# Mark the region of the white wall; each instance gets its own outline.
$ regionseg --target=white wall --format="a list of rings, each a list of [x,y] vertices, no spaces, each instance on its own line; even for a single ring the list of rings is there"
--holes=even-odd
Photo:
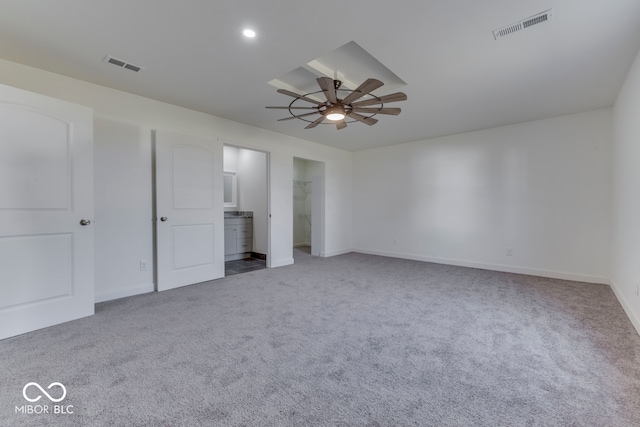
[[[104,117],[95,117],[94,122],[94,170],[95,214],[94,228],[95,238],[95,292],[97,301],[103,301],[129,295],[153,291],[153,267],[154,253],[153,242],[150,236],[153,230],[152,213],[152,175],[149,137],[141,127]],[[148,271],[140,271],[140,260],[148,260]]]
[[[238,190],[238,210],[253,212],[253,250],[258,253],[264,254],[268,254],[268,214],[267,209],[268,205],[267,190],[267,155],[263,152],[253,150],[239,149],[238,154],[237,186]]]
[[[613,162],[612,195],[613,215],[612,238],[612,266],[611,283],[616,294],[636,329],[640,334],[640,296],[636,293],[640,284],[640,54],[638,54],[616,101],[613,111]]]
[[[609,275],[611,109],[601,110],[358,152],[354,155],[354,248],[362,252],[553,277],[607,283]],[[508,248],[512,249],[512,256],[505,255]]]
[[[329,254],[343,253],[351,249],[351,197],[352,153],[324,146],[179,107],[100,86],[0,59],[0,83],[88,106],[94,109],[95,131],[96,274],[96,299],[101,301],[153,290],[152,276],[151,272],[139,272],[139,262],[143,259],[150,260],[152,244],[151,131],[156,128],[215,140],[235,141],[239,146],[271,152],[271,168],[270,175],[272,241],[271,246],[272,267],[293,263],[292,210],[292,168],[294,156],[323,161],[332,172],[325,189],[327,194],[325,240]]]

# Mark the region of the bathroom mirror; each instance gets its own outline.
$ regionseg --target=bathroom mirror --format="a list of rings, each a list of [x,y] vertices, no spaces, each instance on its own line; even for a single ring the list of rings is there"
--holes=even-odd
[[[237,196],[236,198],[237,190],[237,178],[235,172],[224,172],[223,180],[224,192],[224,207],[234,208],[237,207]]]

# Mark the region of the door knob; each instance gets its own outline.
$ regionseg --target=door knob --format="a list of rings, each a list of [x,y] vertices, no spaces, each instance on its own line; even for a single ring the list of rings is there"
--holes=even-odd
[[[164,217],[164,216],[159,219],[163,222],[167,221],[167,217]]]
[[[87,225],[91,224],[91,221],[88,219],[81,219],[80,221],[80,225],[84,226],[88,226]]]

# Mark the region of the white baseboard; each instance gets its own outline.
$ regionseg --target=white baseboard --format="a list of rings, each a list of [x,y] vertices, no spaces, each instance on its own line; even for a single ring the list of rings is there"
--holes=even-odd
[[[622,293],[619,288],[613,280],[611,280],[610,285],[613,291],[619,302],[623,308],[628,318],[629,318],[639,336],[640,334],[640,318],[632,311],[630,306]]]
[[[322,257],[330,257],[334,256],[341,255],[353,252],[353,250],[351,249],[340,249],[342,250],[337,250],[325,252],[321,252],[320,255]]]
[[[155,285],[152,283],[130,288],[124,289],[106,293],[98,294],[95,295],[95,303],[99,303],[117,299],[151,292],[155,292]]]
[[[359,249],[355,249],[352,251],[367,254],[376,255],[435,263],[482,269],[496,271],[520,274],[574,281],[610,285],[610,280],[606,277],[602,277],[572,273],[551,271],[504,265],[477,262],[446,258],[432,257],[373,250]]]

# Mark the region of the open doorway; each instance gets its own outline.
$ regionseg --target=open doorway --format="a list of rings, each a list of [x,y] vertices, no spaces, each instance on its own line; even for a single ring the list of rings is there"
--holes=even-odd
[[[223,159],[224,164],[225,256],[225,276],[243,273],[267,268],[269,264],[269,223],[268,216],[269,190],[268,186],[269,178],[269,153],[241,147],[225,143]]]
[[[321,162],[294,157],[293,172],[293,240],[295,252],[301,252],[320,257],[324,252],[324,244],[323,240],[324,230],[324,184],[325,164]]]

